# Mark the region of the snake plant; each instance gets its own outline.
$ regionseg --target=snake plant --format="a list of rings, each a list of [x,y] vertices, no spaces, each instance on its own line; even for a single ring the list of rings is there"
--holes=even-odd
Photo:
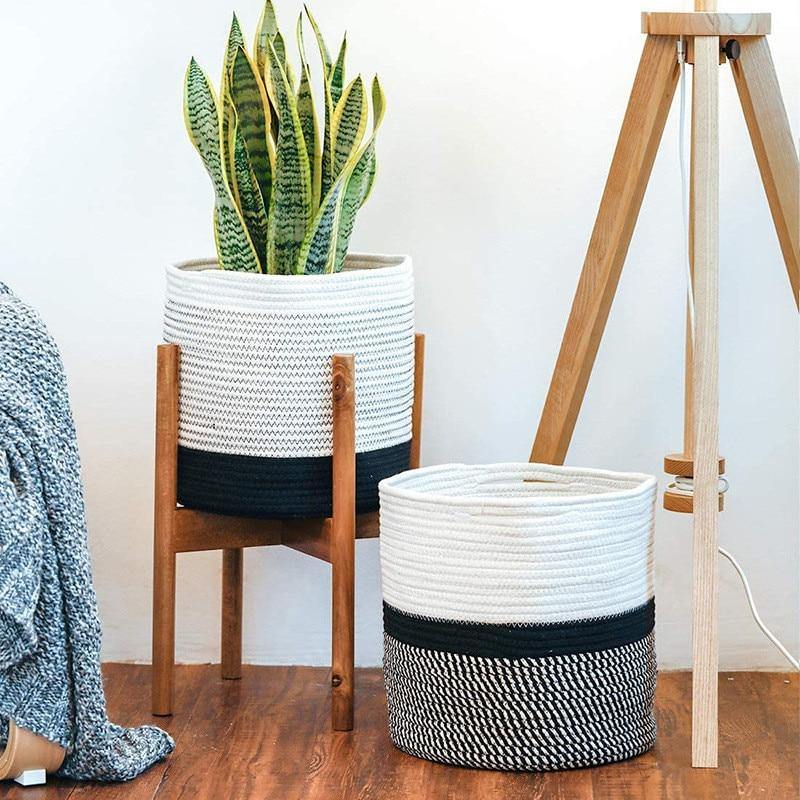
[[[227,42],[219,94],[193,57],[185,74],[184,113],[188,133],[212,181],[214,196],[213,226],[219,265],[223,269],[284,275],[329,273],[341,271],[357,213],[371,192],[376,170],[375,138],[384,116],[385,98],[377,76],[371,81],[372,125],[368,133],[368,89],[360,75],[345,84],[346,36],[334,61],[315,20],[306,7],[297,20],[296,37],[300,60],[299,81],[287,59],[287,50],[271,0],[267,0],[257,27],[252,53],[248,51],[239,21],[234,14]],[[303,37],[304,16],[312,28],[320,59],[322,112],[320,125]]]

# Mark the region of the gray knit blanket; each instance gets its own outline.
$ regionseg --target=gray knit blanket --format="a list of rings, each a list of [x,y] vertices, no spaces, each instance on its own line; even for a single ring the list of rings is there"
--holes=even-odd
[[[172,751],[175,743],[167,733],[153,726],[123,728],[108,721],[100,664],[101,631],[90,563],[78,451],[62,362],[56,346],[38,315],[0,283],[0,721],[0,743],[5,744],[9,720],[63,746],[69,751],[59,774],[68,778],[108,781],[129,780]]]

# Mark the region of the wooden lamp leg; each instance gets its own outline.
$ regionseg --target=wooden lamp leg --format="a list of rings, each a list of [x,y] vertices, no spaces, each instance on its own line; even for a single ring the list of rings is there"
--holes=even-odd
[[[409,469],[416,469],[420,467],[421,444],[421,431],[423,396],[424,370],[425,338],[424,334],[416,334],[414,351],[415,355],[414,376],[414,393],[412,411],[412,435],[409,462]]]
[[[243,575],[243,558],[244,552],[242,548],[225,548],[222,553],[222,609],[221,632],[221,678],[235,680],[241,678],[242,652]]]
[[[175,588],[176,556],[174,546],[175,519],[177,500],[177,480],[179,349],[176,345],[165,344],[158,347],[157,358],[154,532],[152,660],[153,669],[152,686],[152,712],[156,715],[170,715],[172,710],[175,628]]]
[[[800,302],[800,199],[797,194],[800,183],[800,170],[795,146],[766,37],[743,37],[739,40],[741,50],[738,58],[729,60],[782,251],[796,304]]]
[[[332,726],[336,731],[348,731],[353,729],[354,633],[354,571],[356,516],[355,471],[355,360],[353,355],[335,355],[332,360],[333,438],[332,458],[333,508],[330,549],[332,572]]]
[[[674,36],[651,36],[646,40],[573,303],[571,311],[532,450],[531,461],[559,464],[564,461],[608,316],[676,87],[679,74]]]
[[[718,270],[719,167],[718,162],[718,84],[719,40],[714,36],[694,38],[693,103],[692,133],[693,215],[692,219],[695,311],[695,330],[693,354],[694,455],[693,621],[693,679],[692,764],[696,767],[717,767],[718,728],[717,550],[718,546]]]

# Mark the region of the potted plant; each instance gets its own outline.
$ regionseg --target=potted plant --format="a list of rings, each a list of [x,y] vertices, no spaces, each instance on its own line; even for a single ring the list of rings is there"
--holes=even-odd
[[[213,219],[217,258],[168,266],[164,338],[181,346],[178,476],[178,501],[185,506],[220,513],[276,518],[326,516],[331,513],[332,404],[330,386],[330,358],[337,351],[356,354],[357,512],[377,509],[377,482],[408,467],[413,393],[414,300],[412,267],[409,257],[349,254],[348,249],[356,214],[371,192],[376,172],[375,138],[384,116],[385,98],[377,76],[371,82],[372,120],[368,126],[368,90],[360,75],[346,82],[346,37],[334,61],[308,8],[298,19],[296,35],[300,57],[299,80],[290,65],[271,1],[267,0],[250,53],[235,15],[227,43],[219,96],[194,58],[186,71],[184,106],[187,129],[215,189]],[[315,87],[303,42],[304,20],[310,23],[320,56],[320,79]],[[323,107],[318,116],[315,89]]]

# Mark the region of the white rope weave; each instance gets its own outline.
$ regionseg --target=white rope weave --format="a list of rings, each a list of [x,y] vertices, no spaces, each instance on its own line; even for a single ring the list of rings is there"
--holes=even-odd
[[[359,453],[401,444],[411,439],[414,357],[414,287],[411,261],[408,257],[349,255],[343,272],[331,275],[299,276],[262,275],[218,270],[214,261],[195,261],[167,267],[167,295],[164,326],[164,340],[181,345],[179,439],[181,446],[211,452],[276,458],[330,456],[332,442],[331,355],[350,352],[356,355],[356,446]]]
[[[384,601],[402,611],[431,618],[493,623],[542,623],[611,616],[644,604],[654,596],[653,551],[655,479],[647,475],[531,464],[500,464],[481,466],[451,464],[404,472],[380,483],[380,542]]]

